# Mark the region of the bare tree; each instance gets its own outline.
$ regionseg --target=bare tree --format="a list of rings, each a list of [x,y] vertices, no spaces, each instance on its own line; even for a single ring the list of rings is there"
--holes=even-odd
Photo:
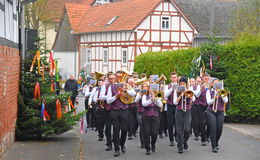
[[[259,7],[260,3],[260,0],[240,0],[239,4],[239,8],[235,11],[235,16],[233,20],[231,22],[230,32],[236,37],[244,33],[254,35],[259,34],[260,19],[259,18],[260,11]]]

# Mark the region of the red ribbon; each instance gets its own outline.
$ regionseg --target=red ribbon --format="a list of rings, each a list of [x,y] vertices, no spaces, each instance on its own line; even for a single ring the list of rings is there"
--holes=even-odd
[[[56,107],[57,115],[57,119],[60,119],[62,116],[62,111],[61,104],[58,98],[56,101]]]
[[[71,97],[68,98],[69,106],[71,106],[72,109],[74,109],[74,106],[70,98]],[[74,115],[76,118],[76,111],[75,109]]]
[[[50,90],[53,94],[55,86],[54,83],[51,83],[51,87]]]
[[[34,90],[34,100],[36,100],[40,98],[40,86],[39,82],[36,82]]]
[[[49,62],[50,64],[50,73],[49,73],[51,77],[55,74],[55,61],[54,61],[52,52],[50,52]]]

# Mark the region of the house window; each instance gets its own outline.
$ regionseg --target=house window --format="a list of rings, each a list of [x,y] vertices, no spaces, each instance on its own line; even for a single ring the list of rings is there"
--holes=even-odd
[[[169,29],[169,17],[162,17],[162,29]]]
[[[90,64],[91,60],[91,51],[92,50],[88,49],[86,51],[86,63],[89,64]]]
[[[128,51],[127,48],[123,48],[122,51],[122,64],[125,65],[127,64]]]
[[[108,64],[108,48],[104,48],[103,51],[103,62],[104,64]]]

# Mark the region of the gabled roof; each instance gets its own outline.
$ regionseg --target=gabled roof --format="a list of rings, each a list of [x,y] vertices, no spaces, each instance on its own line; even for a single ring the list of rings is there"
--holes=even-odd
[[[112,3],[96,6],[92,6],[87,9],[83,17],[78,16],[76,21],[81,22],[75,26],[77,27],[73,27],[73,33],[76,34],[90,32],[104,32],[109,31],[130,30],[134,30],[144,19],[144,18],[148,16],[152,10],[156,8],[161,2],[163,0],[123,0],[125,1],[120,1]],[[114,22],[109,25],[106,24],[116,16],[118,16]],[[78,9],[74,7],[69,9],[65,8],[70,12],[74,12]]]
[[[78,27],[79,23],[81,22],[83,17],[87,12],[88,10],[91,6],[89,5],[73,4],[65,4],[66,12],[68,16],[69,21],[72,31],[75,31]]]

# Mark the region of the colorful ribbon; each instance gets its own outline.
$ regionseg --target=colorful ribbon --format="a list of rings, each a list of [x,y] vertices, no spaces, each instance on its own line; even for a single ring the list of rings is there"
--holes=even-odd
[[[44,70],[45,66],[43,62],[42,64],[42,81],[44,82],[45,75],[44,74]]]
[[[39,82],[36,82],[34,89],[34,100],[36,100],[40,98],[40,86]]]
[[[69,96],[68,100],[69,104],[69,111],[71,111],[71,109],[74,109],[74,106]],[[74,116],[76,116],[76,111],[75,109]]]
[[[61,104],[58,98],[56,101],[56,107],[57,115],[57,119],[60,119],[62,116],[62,111]]]
[[[59,82],[60,81],[58,71],[58,62],[59,61],[55,60],[55,71],[56,81]]]
[[[50,64],[50,73],[49,73],[51,77],[54,75],[55,71],[55,62],[54,61],[52,52],[50,52],[49,62]]]
[[[53,81],[51,84],[50,91],[53,93],[55,89],[55,85]]]
[[[42,103],[41,116],[43,119],[45,123],[47,121],[45,120],[50,120],[50,117],[46,110],[46,106],[45,108],[46,104],[45,100],[43,100]]]
[[[30,72],[34,71],[33,70],[34,65],[36,61],[37,58],[38,70],[38,74],[41,74],[40,69],[40,59],[41,61],[40,55],[40,51],[36,51],[36,53],[33,60],[30,68]]]

